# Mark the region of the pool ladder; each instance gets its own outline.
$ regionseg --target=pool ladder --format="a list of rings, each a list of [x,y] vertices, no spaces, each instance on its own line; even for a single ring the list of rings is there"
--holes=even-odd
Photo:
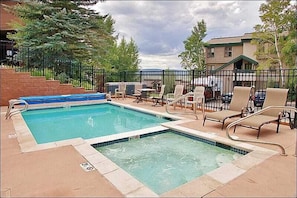
[[[9,106],[6,113],[6,119],[10,118],[14,115],[25,111],[28,109],[28,103],[24,100],[15,99],[11,99],[10,101],[9,99]],[[14,108],[16,107],[14,106],[20,104],[24,104],[24,106],[20,108]]]

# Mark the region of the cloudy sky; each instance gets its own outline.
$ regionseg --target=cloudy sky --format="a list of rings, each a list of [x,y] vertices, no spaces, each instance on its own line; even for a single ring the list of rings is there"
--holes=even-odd
[[[139,50],[139,57],[141,61],[140,65],[142,69],[149,69],[153,68],[166,69],[181,69],[180,63],[181,59],[177,56],[184,50],[184,46],[183,42],[189,37],[194,26],[203,19],[206,23],[207,29],[207,35],[204,41],[219,37],[240,36],[246,33],[252,32],[255,25],[261,23],[259,16],[259,6],[266,1],[260,0],[249,1],[245,0],[235,1],[218,1],[212,0],[206,1],[194,0],[190,1],[164,0],[133,0],[129,1],[111,0],[106,0],[97,4],[91,8],[103,15],[110,14],[115,21],[115,27],[116,33],[119,33],[120,37],[124,37],[129,41],[131,37],[136,43]]]

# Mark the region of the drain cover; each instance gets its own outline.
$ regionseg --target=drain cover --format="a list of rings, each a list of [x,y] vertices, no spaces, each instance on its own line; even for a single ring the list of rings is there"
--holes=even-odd
[[[83,162],[85,163],[81,163],[80,165],[82,168],[82,170],[83,168],[86,172],[95,170],[95,168],[88,162]]]

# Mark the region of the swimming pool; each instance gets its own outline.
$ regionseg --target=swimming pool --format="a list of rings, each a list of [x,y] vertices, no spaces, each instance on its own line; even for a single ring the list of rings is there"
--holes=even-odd
[[[121,142],[140,137],[149,136],[150,133],[158,132],[169,129],[181,132],[208,141],[214,142],[228,147],[237,148],[241,150],[248,151],[249,153],[230,163],[225,164],[218,168],[174,189],[164,193],[160,196],[167,197],[203,197],[214,190],[226,184],[230,181],[243,174],[250,169],[274,155],[279,153],[274,151],[253,145],[246,144],[239,142],[235,142],[219,136],[212,132],[207,133],[181,126],[183,124],[194,121],[185,118],[133,106],[120,104],[115,102],[91,102],[65,104],[61,104],[66,110],[70,105],[95,104],[99,103],[116,105],[120,108],[125,108],[150,114],[159,117],[169,118],[170,122],[161,123],[160,126],[153,127],[112,135],[97,138],[87,139],[78,138],[67,140],[42,144],[37,144],[30,130],[24,120],[22,114],[17,114],[12,117],[13,124],[15,129],[15,134],[10,134],[11,138],[17,137],[21,151],[25,153],[30,152],[39,151],[45,149],[56,148],[62,146],[73,146],[94,168],[93,170],[97,171],[116,187],[125,197],[160,197],[145,185],[136,179],[101,153],[96,150],[92,145],[101,144],[112,144],[115,142]],[[50,105],[44,106],[33,106],[29,108],[35,109],[56,107],[58,104]]]
[[[166,130],[164,131],[140,136],[143,138],[135,139],[127,139],[121,142],[111,143],[103,143],[93,145],[99,152],[106,156],[115,163],[147,186],[159,195],[175,188],[192,180],[239,158],[248,152],[240,149],[236,149],[232,147],[182,133],[172,130]]]
[[[38,144],[53,142],[80,137],[84,139],[90,139],[96,137],[108,136],[113,134],[117,134],[135,130],[147,128],[160,125],[160,123],[163,123],[171,121],[171,119],[146,113],[141,112],[107,103],[100,104],[73,106],[68,106],[57,108],[36,109],[23,112],[21,113],[26,123],[35,139]]]

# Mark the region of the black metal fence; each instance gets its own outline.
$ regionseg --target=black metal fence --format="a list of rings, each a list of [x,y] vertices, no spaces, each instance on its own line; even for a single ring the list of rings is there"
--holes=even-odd
[[[142,82],[146,87],[150,87],[159,90],[162,84],[166,85],[165,93],[173,93],[176,84],[180,84],[184,85],[184,92],[186,93],[193,90],[198,85],[202,85],[206,87],[205,97],[207,102],[206,107],[211,110],[215,110],[221,106],[221,95],[232,92],[234,86],[253,86],[257,92],[270,87],[288,88],[289,90],[287,105],[297,107],[297,69],[267,70],[223,70],[214,72],[210,70],[206,71],[192,70],[152,70],[124,71],[120,72],[114,71],[107,72],[103,69],[92,67],[94,66],[83,65],[79,62],[67,59],[67,57],[58,54],[53,57],[46,56],[41,52],[27,48],[21,48],[21,50],[10,49],[13,51],[7,53],[10,55],[3,63],[8,64],[17,71],[22,71],[29,72],[34,76],[44,76],[48,79],[60,80],[61,83],[70,83],[77,87],[83,87],[88,90],[92,90],[100,92],[109,92],[108,84],[111,82]]]

